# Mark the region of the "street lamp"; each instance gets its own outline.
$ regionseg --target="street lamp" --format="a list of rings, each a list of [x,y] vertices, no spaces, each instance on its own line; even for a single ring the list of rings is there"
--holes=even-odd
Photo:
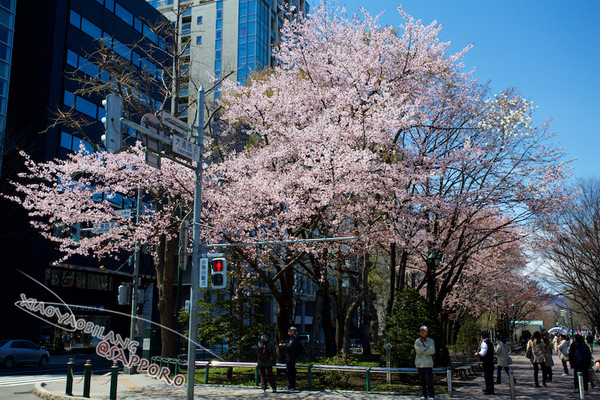
[[[511,306],[513,313],[512,322],[512,326],[510,331],[511,339],[514,343],[516,340],[516,339],[514,336],[514,334],[516,326],[516,314],[515,310],[516,308],[516,304],[512,303]]]
[[[498,319],[499,319],[498,315],[499,311],[499,307],[498,303],[500,296],[496,291],[493,296],[494,301],[495,299],[496,307],[496,318],[495,329],[493,333],[493,340],[496,340],[497,336],[498,326]]]
[[[572,311],[569,311],[570,317],[570,322],[571,334],[572,336],[574,332],[573,317]]]

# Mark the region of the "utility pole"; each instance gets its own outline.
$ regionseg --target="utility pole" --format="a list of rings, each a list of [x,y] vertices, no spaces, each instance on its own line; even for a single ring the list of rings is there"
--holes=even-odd
[[[138,320],[137,314],[138,298],[139,294],[138,290],[139,284],[140,256],[140,246],[139,241],[136,244],[134,255],[134,266],[132,290],[131,303],[131,313],[130,340],[135,340],[136,327]],[[141,189],[138,189],[136,207],[136,218],[135,216],[136,226],[139,222],[141,195]],[[135,367],[127,367],[126,369],[128,374],[133,374],[135,370]],[[130,361],[134,353],[130,351]]]
[[[188,341],[188,348],[187,389],[187,400],[194,400],[195,365],[195,338],[197,330],[197,308],[199,284],[200,257],[205,257],[206,252],[206,248],[201,242],[201,237],[202,187],[203,143],[204,105],[204,88],[202,87],[198,90],[196,137],[196,143],[200,148],[200,160],[196,163],[195,176],[194,209],[193,221],[193,244],[190,299],[190,311]]]

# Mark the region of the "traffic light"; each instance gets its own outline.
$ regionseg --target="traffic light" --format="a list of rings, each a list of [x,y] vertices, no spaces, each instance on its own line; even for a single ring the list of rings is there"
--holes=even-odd
[[[114,154],[121,151],[122,144],[121,119],[123,112],[123,100],[118,94],[110,94],[101,102],[105,109],[106,116],[102,118],[102,122],[105,126],[106,133],[101,138],[104,143],[105,147],[109,152]]]
[[[214,258],[210,260],[211,282],[213,289],[222,289],[226,287],[227,283],[227,262],[225,258]]]
[[[69,229],[69,236],[73,241],[78,242],[81,236],[81,227],[80,223],[76,223],[76,224],[70,226]]]

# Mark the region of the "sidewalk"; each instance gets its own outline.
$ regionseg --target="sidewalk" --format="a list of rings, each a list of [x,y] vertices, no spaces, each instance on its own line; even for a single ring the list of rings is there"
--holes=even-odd
[[[276,393],[267,392],[263,394],[259,388],[250,387],[196,384],[195,389],[195,399],[205,399],[224,400],[256,398],[289,399],[364,400],[391,400],[420,399],[420,394],[338,391],[333,390],[319,391],[300,390],[296,391],[288,391],[282,388]],[[573,393],[573,375],[561,376],[562,366],[557,356],[554,357],[553,380],[547,387],[535,388],[533,381],[533,369],[530,361],[523,356],[513,356],[516,384],[516,398],[520,400],[571,400],[579,399],[578,393]],[[117,400],[150,400],[167,399],[182,400],[186,399],[186,386],[177,388],[143,374],[131,375],[119,374]],[[455,390],[451,397],[446,393],[437,394],[436,399],[511,399],[507,376],[503,373],[503,383],[495,387],[495,395],[484,396],[482,392],[484,387],[483,374],[481,373],[467,379],[453,381]],[[82,399],[83,383],[81,379],[76,379],[73,386],[74,396],[65,396],[65,381],[60,381],[37,385],[33,392],[42,398],[55,400],[68,399]],[[92,379],[91,399],[109,399],[110,377],[106,375]],[[590,388],[586,399],[600,399],[600,388]],[[541,373],[539,378],[541,384]]]

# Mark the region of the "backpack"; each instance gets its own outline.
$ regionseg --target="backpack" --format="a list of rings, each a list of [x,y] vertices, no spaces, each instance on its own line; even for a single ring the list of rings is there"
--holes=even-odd
[[[263,341],[257,349],[257,354],[259,362],[260,361],[265,361],[269,360],[270,356],[270,354],[266,344]]]

